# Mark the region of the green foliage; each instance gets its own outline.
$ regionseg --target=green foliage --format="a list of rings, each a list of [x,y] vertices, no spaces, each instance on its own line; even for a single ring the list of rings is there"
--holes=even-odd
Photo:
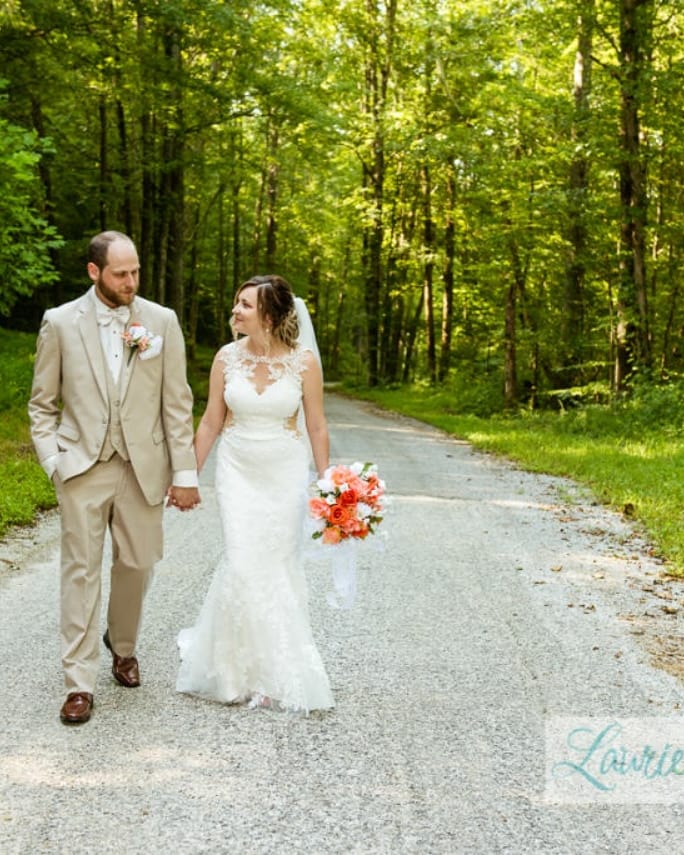
[[[0,327],[0,361],[2,382],[0,384],[0,412],[5,412],[17,408],[26,408],[29,397],[31,386],[36,339],[35,335],[10,331]]]
[[[447,383],[435,387],[426,381],[418,381],[407,387],[400,384],[392,384],[379,387],[377,391],[378,402],[383,403],[390,409],[396,408],[419,419],[428,414],[433,418],[455,414],[464,415],[469,414],[485,418],[501,412],[503,408],[503,397],[498,374],[492,371],[488,373],[483,372],[480,377],[474,377],[469,373],[458,374]],[[362,380],[352,381],[347,376],[342,386],[353,394],[357,392],[364,397],[375,397],[375,393],[367,389]]]
[[[187,371],[188,381],[193,392],[195,416],[201,416],[208,400],[209,388],[209,377],[216,350],[203,346],[197,346],[194,360],[188,362]]]
[[[41,194],[37,168],[39,160],[47,147],[46,143],[39,142],[35,133],[23,129],[0,117],[0,316],[8,314],[19,297],[31,295],[38,286],[54,282],[58,277],[49,254],[63,244],[56,231],[37,210],[37,202]]]
[[[0,26],[0,47],[9,95],[3,110],[9,159],[17,158],[11,180],[0,179],[2,222],[18,219],[23,229],[1,243],[9,258],[0,275],[0,290],[33,310],[48,299],[43,290],[26,299],[37,281],[53,275],[42,265],[55,234],[42,230],[46,216],[68,240],[55,259],[64,292],[82,282],[84,238],[101,227],[127,228],[141,244],[143,292],[175,306],[194,340],[215,347],[222,343],[231,294],[241,279],[267,269],[282,272],[312,307],[331,378],[366,375],[377,332],[381,383],[430,375],[429,345],[447,349],[459,404],[484,413],[495,409],[507,359],[515,364],[518,400],[561,388],[611,383],[621,278],[629,267],[616,249],[620,242],[621,80],[629,79],[619,60],[620,7],[604,3],[585,9],[574,0],[525,3],[515,0],[375,4],[366,2],[172,0],[162,3],[54,3],[14,3]],[[683,10],[675,3],[647,4],[654,23],[639,72],[640,160],[647,165],[645,257],[652,364],[684,371],[684,352],[677,344],[684,317],[680,288],[684,266]],[[583,67],[586,74],[585,107],[578,106],[573,88],[581,36],[578,18],[593,26]],[[490,391],[471,393],[458,375],[488,361],[495,367]],[[504,332],[504,311],[511,293],[517,298],[507,317],[514,329]],[[584,184],[571,184],[572,169],[586,172]],[[430,312],[421,304],[430,274]],[[453,275],[453,304],[447,298],[448,268]],[[569,272],[582,270],[569,297]],[[44,153],[45,138],[54,140],[54,152]]]

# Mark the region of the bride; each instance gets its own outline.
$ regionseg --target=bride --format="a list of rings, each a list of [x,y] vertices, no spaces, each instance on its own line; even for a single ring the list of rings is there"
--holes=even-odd
[[[323,406],[322,373],[316,353],[298,343],[299,327],[297,308],[290,286],[281,276],[255,276],[239,287],[230,322],[239,339],[218,350],[211,371],[208,403],[194,438],[198,469],[202,468],[217,437],[216,489],[226,551],[215,572],[195,625],[179,634],[181,661],[176,690],[226,702],[304,711],[334,707],[328,678],[313,638],[308,614],[307,589],[301,561],[301,542],[307,499],[310,442],[315,467],[320,478],[329,463],[329,438]],[[299,314],[311,327],[305,307]],[[311,347],[315,348],[315,338],[310,328]],[[305,419],[297,422],[301,407]]]

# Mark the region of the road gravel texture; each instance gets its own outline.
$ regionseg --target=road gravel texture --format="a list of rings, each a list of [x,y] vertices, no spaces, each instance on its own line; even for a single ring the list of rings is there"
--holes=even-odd
[[[331,429],[333,462],[376,461],[391,496],[382,542],[366,542],[359,551],[357,604],[349,611],[331,609],[325,599],[331,583],[327,566],[308,562],[313,627],[337,697],[334,711],[307,717],[221,705],[174,693],[177,631],[194,620],[221,548],[211,466],[202,475],[203,505],[192,513],[165,512],[166,550],[150,592],[138,651],[144,685],[126,691],[112,680],[104,650],[91,722],[67,728],[57,718],[62,698],[57,622],[59,524],[56,512],[0,543],[0,644],[3,666],[0,749],[0,852],[5,853],[361,853],[672,853],[684,849],[684,776],[672,781],[672,803],[610,803],[598,789],[589,804],[553,803],[546,787],[545,725],[557,715],[610,721],[624,717],[681,719],[682,583],[668,578],[629,522],[593,502],[585,491],[565,480],[526,473],[423,424],[330,394],[326,404]]]

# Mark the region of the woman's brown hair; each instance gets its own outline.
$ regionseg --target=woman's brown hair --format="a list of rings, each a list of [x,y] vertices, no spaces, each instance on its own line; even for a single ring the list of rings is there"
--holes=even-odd
[[[270,333],[289,348],[294,348],[299,334],[299,327],[292,289],[288,282],[282,277],[278,275],[258,275],[250,278],[239,287],[235,297],[236,303],[241,292],[247,287],[256,287],[257,299],[257,308],[260,319],[264,322],[270,321]]]

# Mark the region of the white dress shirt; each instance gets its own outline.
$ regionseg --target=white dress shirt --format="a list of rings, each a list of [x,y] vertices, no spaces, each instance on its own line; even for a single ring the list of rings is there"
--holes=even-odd
[[[95,296],[98,326],[104,356],[115,383],[119,381],[124,354],[123,334],[130,319],[130,309],[126,306],[111,308],[107,306]]]

